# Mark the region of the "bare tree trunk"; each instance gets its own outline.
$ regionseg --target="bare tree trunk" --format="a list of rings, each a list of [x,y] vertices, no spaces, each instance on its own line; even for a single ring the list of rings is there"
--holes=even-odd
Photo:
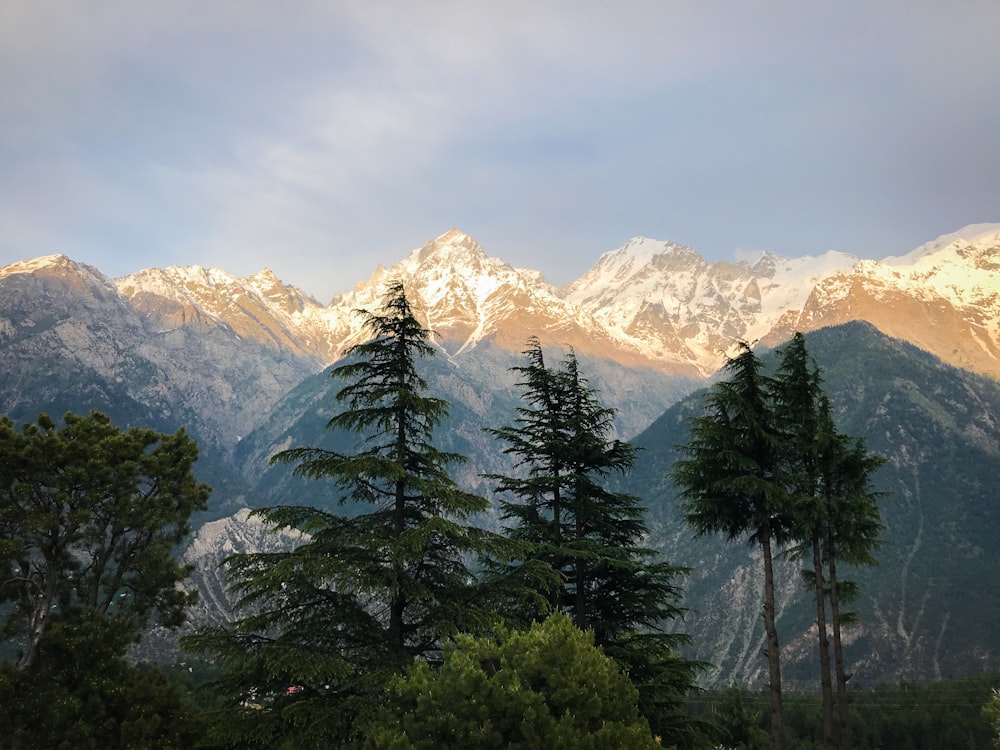
[[[826,608],[826,598],[820,542],[818,534],[814,534],[812,541],[815,599],[816,603],[818,640],[821,685],[822,707],[823,747],[829,749],[837,747],[833,717],[833,697],[830,661],[830,644],[827,627]]]
[[[838,730],[839,750],[849,750],[852,746],[852,736],[850,720],[850,699],[847,689],[847,683],[851,676],[845,673],[845,668],[841,632],[841,617],[837,576],[836,569],[836,551],[831,540],[829,554],[829,582],[831,606],[831,618],[833,629],[834,658],[837,684],[836,703],[838,722]]]
[[[784,750],[785,744],[783,721],[783,708],[780,665],[780,653],[775,614],[775,594],[770,530],[765,528],[760,535],[760,544],[762,549],[765,579],[764,621],[766,634],[769,671],[770,713],[770,722],[773,750]]]

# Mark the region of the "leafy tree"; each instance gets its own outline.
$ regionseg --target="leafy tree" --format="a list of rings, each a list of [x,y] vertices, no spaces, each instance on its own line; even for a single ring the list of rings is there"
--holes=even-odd
[[[371,728],[367,747],[377,750],[431,750],[454,748],[511,749],[547,748],[573,750],[660,747],[637,708],[637,691],[616,663],[594,645],[593,631],[581,632],[566,616],[557,613],[523,633],[500,628],[494,637],[478,639],[462,635],[445,653],[443,665],[436,671],[420,660],[392,684],[387,705]]]
[[[503,451],[515,459],[516,476],[493,475],[498,491],[516,499],[500,501],[502,519],[510,523],[509,535],[526,546],[525,557],[509,565],[515,569],[532,560],[545,562],[559,574],[560,582],[546,592],[552,608],[567,613],[578,628],[593,630],[596,643],[623,666],[640,690],[640,707],[658,733],[683,735],[690,730],[681,710],[683,698],[693,685],[696,666],[676,655],[676,647],[687,637],[663,632],[664,623],[682,617],[681,592],[674,579],[687,571],[657,559],[655,552],[639,545],[647,530],[638,498],[606,488],[610,475],[627,472],[633,464],[635,448],[611,437],[614,411],[603,406],[581,372],[575,355],[570,351],[557,371],[546,366],[541,344],[532,338],[525,353],[527,364],[514,369],[521,374],[522,401],[513,424],[488,431],[507,444]]]
[[[415,656],[436,660],[443,640],[461,632],[474,632],[493,621],[492,609],[468,564],[493,544],[496,538],[467,524],[469,517],[488,508],[487,500],[460,490],[447,473],[448,466],[464,458],[435,448],[432,433],[449,411],[447,402],[426,395],[427,384],[417,371],[417,359],[434,354],[426,329],[417,321],[400,282],[391,284],[379,312],[360,311],[373,338],[352,348],[331,375],[348,381],[335,398],[347,408],[331,419],[327,427],[357,433],[360,442],[354,455],[314,447],[292,448],[276,455],[273,461],[295,465],[295,472],[306,477],[332,480],[342,489],[342,505],[351,504],[349,516],[305,506],[273,507],[258,512],[276,527],[298,529],[305,535],[301,544],[289,551],[236,555],[225,561],[247,614],[229,630],[207,631],[187,640],[187,646],[221,656],[229,665],[228,688],[264,710],[237,714],[239,721],[227,729],[231,739],[252,745],[301,747],[331,743],[346,746],[358,740],[357,721],[378,704],[377,694],[390,676],[404,670]]]
[[[725,368],[728,378],[713,385],[707,394],[705,414],[692,419],[689,442],[680,448],[685,457],[675,462],[671,475],[684,503],[685,520],[700,534],[721,533],[730,541],[746,537],[761,548],[764,575],[764,619],[769,669],[770,723],[774,750],[784,750],[784,740],[779,642],[775,619],[773,560],[774,546],[787,540],[792,522],[788,493],[781,476],[780,454],[781,442],[766,389],[761,362],[747,343],[741,343],[741,353],[727,361]]]
[[[0,419],[0,599],[4,603],[1,633],[11,660],[2,670],[5,687],[19,695],[58,695],[63,698],[23,703],[8,715],[12,748],[34,743],[31,732],[55,725],[61,705],[71,698],[51,654],[74,653],[75,675],[85,687],[88,680],[124,668],[120,662],[130,641],[154,618],[167,627],[179,625],[193,596],[177,586],[188,571],[173,558],[174,547],[189,533],[188,520],[194,510],[204,509],[210,489],[195,480],[191,472],[198,448],[182,429],[171,436],[140,428],[121,431],[104,415],[93,411],[88,417],[67,413],[61,428],[45,414],[17,430],[8,418]],[[76,658],[89,647],[96,656],[92,661]],[[72,700],[87,700],[86,690]]]

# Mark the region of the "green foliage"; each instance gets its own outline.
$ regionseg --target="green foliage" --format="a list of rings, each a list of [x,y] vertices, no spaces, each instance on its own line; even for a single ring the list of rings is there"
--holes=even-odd
[[[868,454],[864,440],[846,438],[834,425],[830,403],[821,386],[821,373],[807,352],[804,335],[798,333],[778,353],[778,362],[774,377],[764,376],[761,364],[748,345],[725,368],[730,377],[709,389],[704,413],[691,419],[690,439],[670,474],[681,495],[686,520],[701,534],[722,532],[730,541],[745,536],[760,544],[764,563],[764,617],[768,643],[772,738],[776,747],[782,748],[780,668],[773,585],[772,546],[790,544],[793,552],[813,563],[806,578],[812,587],[816,609],[823,723],[822,741],[825,746],[850,744],[848,708],[841,630],[840,593],[844,588],[838,578],[837,563],[870,564],[883,526],[876,502],[882,494],[871,490],[871,477],[884,461]],[[831,624],[838,693],[834,696],[828,631]],[[840,720],[834,722],[834,708]]]
[[[225,563],[238,591],[244,616],[230,629],[208,630],[186,640],[186,646],[222,658],[228,670],[220,685],[232,695],[237,709],[225,731],[232,744],[271,747],[280,740],[299,746],[357,741],[356,725],[375,704],[386,679],[406,668],[415,657],[437,659],[442,640],[491,626],[498,617],[489,598],[494,587],[480,587],[470,566],[477,556],[496,550],[500,538],[470,525],[471,516],[488,508],[487,500],[457,488],[447,468],[465,458],[436,448],[432,433],[449,411],[447,402],[425,395],[426,385],[415,364],[435,351],[427,342],[429,332],[417,322],[400,283],[390,285],[379,313],[361,311],[373,338],[352,348],[333,376],[348,382],[336,395],[346,409],[329,419],[328,428],[353,433],[358,440],[353,453],[314,447],[294,448],[275,455],[274,462],[294,465],[296,474],[335,483],[350,514],[341,514],[306,505],[269,507],[259,513],[277,528],[296,529],[304,534],[302,543],[292,550],[233,556]],[[251,703],[260,709],[248,711],[241,703]]]
[[[689,442],[680,448],[685,457],[675,462],[671,474],[684,503],[685,519],[699,534],[722,533],[730,541],[747,537],[751,543],[786,537],[791,522],[787,492],[779,479],[779,457],[781,445],[767,396],[761,362],[749,346],[743,343],[740,355],[727,361],[724,371],[730,377],[715,384],[706,395],[704,414],[692,419]]]
[[[189,533],[188,520],[194,510],[204,509],[210,489],[193,478],[191,471],[198,448],[182,429],[170,436],[135,427],[122,433],[104,414],[93,412],[87,417],[67,413],[61,429],[45,414],[17,431],[9,419],[0,419],[0,551],[5,563],[0,581],[0,597],[11,604],[2,632],[5,638],[17,638],[22,651],[17,668],[30,670],[39,642],[51,621],[91,609],[102,615],[128,621],[136,633],[154,613],[164,625],[179,625],[191,596],[175,586],[188,572],[173,559],[173,548]]]
[[[59,620],[52,624],[40,642],[37,658],[30,672],[18,671],[10,664],[0,665],[0,702],[4,707],[0,721],[0,747],[46,748],[53,750],[101,750],[105,748],[164,749],[194,747],[207,730],[207,718],[189,700],[183,691],[156,670],[131,667],[122,658],[134,634],[120,621],[108,622],[92,610],[73,621]]]
[[[660,560],[655,552],[639,545],[647,531],[639,498],[610,490],[605,484],[610,476],[627,472],[634,462],[635,448],[611,437],[614,411],[603,406],[581,373],[575,355],[570,351],[557,370],[547,367],[539,341],[532,339],[525,353],[527,364],[514,369],[521,375],[522,399],[513,424],[488,431],[505,444],[504,452],[514,458],[515,475],[492,475],[498,491],[516,499],[500,499],[501,517],[510,524],[508,535],[525,546],[523,557],[507,565],[504,572],[519,571],[532,562],[546,564],[559,575],[555,586],[537,591],[555,610],[567,613],[578,628],[594,630],[596,643],[624,667],[640,691],[640,707],[658,732],[680,739],[696,734],[686,723],[679,706],[694,682],[697,665],[679,657],[675,649],[687,640],[685,635],[664,633],[665,624],[682,616],[681,591],[675,580],[688,571]],[[516,612],[519,602],[512,602],[511,610]]]
[[[722,533],[731,541],[745,536],[761,549],[764,583],[764,623],[767,640],[768,678],[771,701],[770,724],[775,750],[784,750],[779,640],[776,625],[773,564],[773,547],[791,535],[794,524],[789,492],[781,472],[782,443],[773,408],[769,402],[761,363],[748,344],[742,342],[739,355],[728,360],[724,370],[730,377],[715,384],[708,392],[704,414],[692,419],[689,443],[680,449],[684,457],[675,462],[671,475],[682,499],[686,522],[699,534]]]
[[[994,729],[982,706],[993,701],[998,675],[994,673],[968,678],[916,684],[885,685],[867,688],[857,688],[852,692],[851,709],[853,730],[852,747],[858,750],[880,750],[884,748],[908,748],[912,750],[935,750],[957,748],[972,750],[988,750],[993,745]],[[716,740],[720,748],[768,748],[770,744],[760,736],[766,724],[761,717],[768,701],[762,692],[732,687],[721,691],[707,691],[693,698],[689,705],[692,714],[713,724],[720,733]],[[788,692],[785,696],[785,724],[788,750],[812,750],[821,746],[820,699],[815,693]]]
[[[747,706],[744,696],[744,692],[735,686],[731,686],[720,695],[714,708],[711,720],[711,733],[719,750],[767,750],[771,747],[769,737],[762,725],[762,711]]]
[[[67,413],[61,428],[45,414],[16,430],[10,419],[0,419],[0,592],[4,605],[1,635],[11,659],[0,671],[0,688],[7,696],[3,736],[11,747],[169,747],[197,729],[179,714],[185,710],[179,696],[154,675],[141,674],[124,664],[125,650],[154,617],[165,626],[178,626],[193,595],[177,587],[188,571],[174,560],[173,549],[189,533],[189,515],[205,507],[210,488],[196,481],[191,472],[198,448],[182,429],[171,436],[136,427],[123,432],[104,415],[94,411],[88,417]]]
[[[373,750],[432,750],[452,748],[514,749],[545,748],[574,750],[660,747],[637,709],[637,692],[616,663],[594,646],[593,634],[576,629],[567,617],[557,613],[523,633],[500,628],[494,638],[458,637],[456,645],[446,650],[442,666],[434,671],[424,662],[418,662],[391,686],[388,703],[371,729],[367,746]]]

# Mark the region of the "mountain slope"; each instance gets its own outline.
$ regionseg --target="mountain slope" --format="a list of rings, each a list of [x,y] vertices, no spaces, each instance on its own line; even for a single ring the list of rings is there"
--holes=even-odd
[[[853,323],[817,331],[806,337],[810,353],[824,369],[825,388],[835,408],[837,421],[846,434],[864,436],[871,451],[890,460],[877,476],[876,486],[892,493],[881,505],[887,529],[877,568],[853,570],[848,575],[861,583],[860,626],[851,630],[848,656],[856,683],[938,678],[1000,668],[1000,596],[993,582],[1000,566],[1000,518],[997,514],[995,488],[1000,485],[1000,385],[952,367],[902,341],[888,338],[866,323]],[[716,682],[760,682],[765,676],[759,559],[750,547],[713,537],[696,538],[685,524],[667,474],[687,436],[687,420],[701,409],[701,390],[673,406],[633,442],[643,450],[625,488],[647,499],[654,528],[653,542],[670,561],[695,567],[686,589],[691,614],[685,627],[695,635],[697,655],[717,665]],[[811,629],[814,614],[793,562],[780,565],[778,592],[779,622],[788,684],[812,685],[815,644]]]

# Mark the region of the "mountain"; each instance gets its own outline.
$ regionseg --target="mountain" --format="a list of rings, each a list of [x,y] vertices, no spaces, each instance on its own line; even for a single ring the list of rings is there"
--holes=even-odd
[[[683,398],[711,380],[737,339],[775,347],[797,330],[816,331],[819,351],[829,330],[837,330],[842,350],[820,359],[842,405],[845,429],[893,456],[892,496],[920,504],[900,509],[890,530],[908,534],[892,538],[878,572],[858,571],[873,596],[862,615],[881,618],[883,635],[867,632],[856,648],[892,663],[885,674],[947,673],[976,663],[995,664],[995,654],[963,624],[983,622],[961,608],[975,602],[995,607],[995,596],[979,589],[996,557],[980,530],[991,527],[990,495],[962,481],[965,472],[990,471],[998,463],[992,450],[996,410],[988,394],[1000,375],[1000,225],[976,225],[939,238],[906,255],[875,262],[832,251],[818,257],[784,258],[766,253],[752,262],[709,263],[692,248],[639,237],[602,256],[588,272],[564,288],[551,285],[539,273],[490,257],[468,234],[452,229],[323,304],[265,270],[246,278],[199,266],[149,269],[118,279],[57,254],[0,268],[0,411],[20,422],[41,412],[103,410],[121,425],[141,424],[170,432],[184,424],[200,443],[199,477],[216,487],[198,548],[210,568],[247,523],[236,511],[268,503],[336,501],[330,490],[269,467],[268,458],[280,448],[348,439],[323,431],[336,406],[329,367],[366,335],[356,310],[377,308],[387,280],[401,278],[441,353],[427,368],[431,391],[452,403],[452,416],[441,435],[446,447],[471,457],[456,476],[464,486],[489,495],[481,473],[504,470],[506,459],[481,428],[509,422],[519,395],[512,371],[529,336],[538,336],[553,361],[570,345],[605,405],[617,409],[617,435],[642,442],[641,462],[634,473],[636,494],[653,499],[670,497],[652,466],[681,434],[649,432],[683,415]],[[678,563],[696,565],[690,588],[691,608],[705,618],[694,635],[722,653],[719,675],[751,679],[756,676],[752,566],[732,556],[743,550],[684,546],[675,516],[653,503],[657,543]],[[807,616],[793,604],[799,595],[791,568],[787,569],[785,625],[798,634],[786,646],[806,650]],[[946,580],[933,571],[931,541],[962,551],[948,559]],[[944,502],[962,510],[955,521],[937,512]],[[724,615],[731,601],[747,602],[737,618]],[[918,378],[913,358],[931,356]],[[218,588],[218,581],[205,574],[200,585]],[[205,605],[224,600],[206,590]],[[853,322],[866,321],[891,339]],[[731,599],[711,598],[726,586]],[[722,575],[730,564],[744,576]],[[930,442],[911,442],[918,432]]]
[[[687,388],[713,374],[736,339],[776,344],[792,334],[861,318],[938,356],[951,364],[1000,378],[1000,225],[974,225],[922,246],[908,255],[875,262],[832,251],[822,256],[788,259],[765,253],[755,263],[708,263],[692,248],[638,237],[601,257],[589,271],[567,287],[555,288],[535,271],[517,269],[487,254],[470,236],[453,229],[323,305],[266,270],[242,280],[220,270],[197,267],[150,269],[112,281],[93,268],[58,255],[0,267],[0,407],[21,417],[59,393],[76,393],[85,380],[96,405],[132,400],[153,418],[189,425],[198,437],[228,454],[297,383],[332,363],[364,334],[354,310],[377,306],[387,278],[402,278],[445,353],[457,363],[478,347],[517,355],[530,335],[600,361],[662,374]],[[69,401],[88,402],[85,394]]]
[[[996,489],[1000,484],[1000,386],[996,381],[954,368],[900,340],[889,338],[867,323],[855,322],[807,334],[807,349],[821,367],[838,425],[845,434],[864,437],[871,452],[889,460],[875,477],[875,488],[890,493],[880,506],[887,527],[876,567],[847,570],[847,576],[860,584],[859,624],[849,629],[847,655],[854,684],[936,679],[1000,669],[1000,598],[995,585],[995,571],[1000,569],[1000,517],[996,512]],[[647,499],[653,531],[651,543],[673,562],[695,568],[686,585],[686,605],[692,610],[683,628],[695,635],[695,655],[715,664],[714,682],[760,683],[766,678],[765,642],[760,610],[762,589],[759,554],[745,543],[726,544],[721,537],[696,538],[686,524],[667,474],[688,436],[688,418],[700,412],[705,391],[699,391],[672,406],[633,442],[640,449],[638,463],[623,488]],[[786,560],[777,567],[778,625],[782,641],[784,675],[791,687],[815,683],[815,613],[798,573],[801,564]]]

